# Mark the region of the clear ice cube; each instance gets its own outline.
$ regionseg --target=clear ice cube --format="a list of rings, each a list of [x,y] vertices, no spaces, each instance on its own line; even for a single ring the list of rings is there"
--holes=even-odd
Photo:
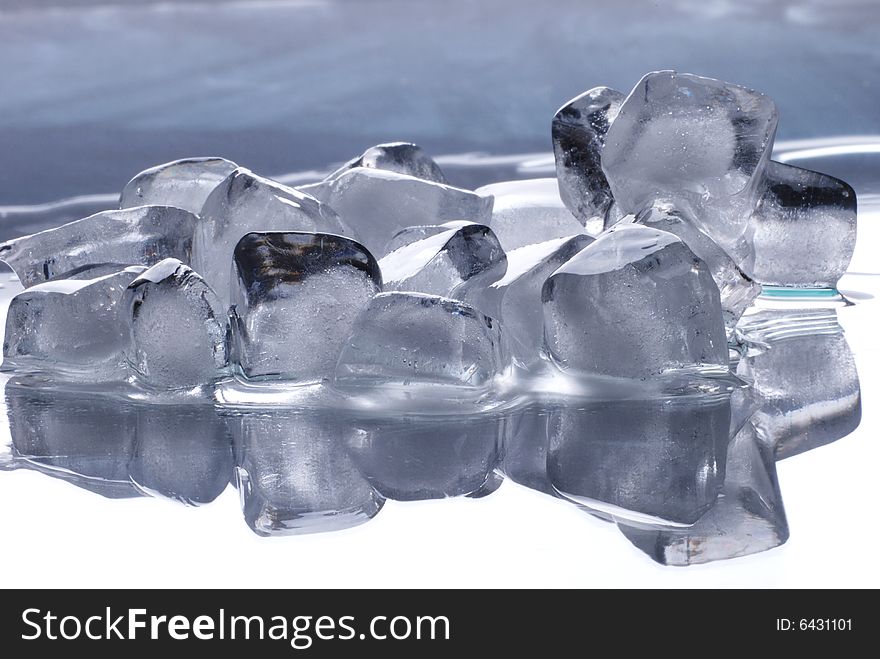
[[[861,417],[860,383],[854,358],[833,309],[812,309],[790,310],[766,309],[744,317],[738,330],[749,348],[738,364],[737,374],[754,383],[752,389],[758,409],[751,421],[774,445],[777,459],[785,458],[830,443],[848,435],[859,425]]]
[[[564,204],[582,224],[588,226],[591,222],[602,225],[613,198],[601,164],[601,157],[606,135],[626,95],[607,87],[596,87],[571,100],[558,110],[552,122],[552,135],[559,195]]]
[[[527,245],[585,232],[582,225],[562,202],[556,180],[551,178],[496,182],[477,189],[478,194],[494,197],[494,204],[489,225],[496,234],[504,249],[508,251]],[[590,223],[586,231],[597,234],[603,230],[603,224],[597,220]]]
[[[472,305],[487,315],[500,321],[512,357],[521,367],[527,367],[539,361],[544,338],[543,323],[542,288],[549,276],[581,250],[593,242],[593,238],[584,233],[518,248],[507,253],[506,271],[495,270],[482,277],[477,277],[462,285],[455,296]]]
[[[289,231],[321,232],[349,236],[353,234],[330,207],[297,190],[259,176],[244,168],[238,168],[216,187],[203,206],[199,228],[194,237],[192,267],[204,277],[222,300],[229,300],[231,281],[231,267],[234,249],[241,238],[250,232]]]
[[[475,224],[475,223],[463,220],[447,222],[439,225],[423,225],[406,227],[396,232],[393,236],[387,247],[389,253],[410,244],[452,229],[456,229]]]
[[[784,544],[788,538],[789,532],[778,483],[772,450],[765,445],[751,426],[747,425],[731,440],[727,453],[724,485],[714,506],[689,528],[652,529],[635,527],[620,523],[619,528],[631,542],[657,562],[665,565],[680,566],[705,563],[758,553]]]
[[[199,215],[205,201],[214,188],[237,168],[236,164],[223,158],[211,157],[200,157],[177,160],[159,165],[142,171],[128,182],[121,193],[119,207],[124,208],[146,205],[160,205],[178,207]]]
[[[373,254],[380,258],[388,253],[388,247],[394,235],[403,228],[420,225],[434,225],[456,220],[466,220],[481,224],[489,224],[491,218],[493,198],[478,195],[470,191],[394,172],[363,167],[358,167],[345,172],[337,178],[309,188],[309,192],[333,208]]]
[[[366,385],[391,384],[407,385],[424,383],[479,387],[487,385],[503,367],[505,354],[498,323],[465,303],[432,295],[394,292],[376,295],[370,303],[341,352],[335,374],[336,383],[347,385],[357,384]]]
[[[499,268],[503,270],[506,259],[504,251],[492,230],[485,226],[476,224],[468,224],[459,228],[453,228],[404,246],[390,253],[379,261],[385,291],[411,291],[457,298],[453,291],[472,278],[492,268]]]
[[[501,438],[505,425],[503,419],[495,417],[460,418],[436,418],[416,416],[358,422],[356,431],[350,434],[347,446],[361,472],[378,492],[386,498],[405,501],[445,498],[472,494],[481,490],[491,478],[500,457]]]
[[[114,274],[104,275],[93,279],[55,280],[33,286],[13,297],[8,310],[4,343],[4,369],[24,371],[51,371],[70,378],[96,381],[125,379],[126,374],[124,353],[129,343],[127,309],[124,303],[124,290],[145,268],[139,266],[126,268]]]
[[[748,216],[755,203],[774,139],[777,121],[776,106],[770,98],[746,88],[712,79],[669,71],[657,71],[644,76],[623,103],[607,134],[601,157],[603,169],[616,202],[624,213],[636,213],[651,205],[655,199],[688,203],[706,223],[705,231],[731,254],[733,245],[741,240],[748,227]]]
[[[200,275],[176,259],[166,259],[147,270],[130,283],[125,293],[124,307],[128,314],[131,342],[126,352],[128,362],[141,383],[153,388],[176,389],[189,388],[211,382],[227,374],[229,362],[227,347],[228,322],[226,308]]]
[[[846,183],[833,177],[780,163],[770,162],[767,168],[763,194],[752,217],[754,249],[754,275],[757,280],[766,285],[801,287],[835,287],[838,280],[846,271],[853,254],[856,238],[857,203],[855,191]]]
[[[389,171],[443,184],[448,183],[442,171],[435,161],[418,145],[405,142],[394,142],[374,146],[369,148],[360,156],[353,159],[328,176],[327,179],[335,179],[351,169],[361,167]]]
[[[364,523],[377,514],[384,504],[384,499],[360,472],[346,449],[346,439],[353,431],[351,421],[332,413],[323,414],[286,410],[274,410],[270,413],[249,412],[227,417],[234,441],[237,460],[236,482],[246,523],[258,535],[302,534],[338,530]]]
[[[553,411],[548,424],[549,444],[547,467],[549,480],[557,492],[601,515],[650,524],[676,523],[692,524],[714,503],[724,476],[724,454],[727,445],[730,420],[730,398],[699,400],[692,397],[666,399],[606,401],[563,406]]]
[[[300,381],[319,381],[332,375],[339,353],[349,336],[355,331],[359,316],[383,284],[377,261],[362,245],[348,238],[328,234],[300,232],[247,233],[236,245],[234,255],[237,283],[232,295],[234,309],[233,330],[236,362],[245,377],[285,379]]]
[[[608,231],[554,272],[544,284],[542,294],[544,317],[545,347],[552,360],[562,369],[615,377],[642,378],[657,375],[667,370],[703,365],[728,367],[728,352],[719,292],[708,268],[680,239],[670,233],[637,225],[623,225]]]
[[[707,235],[700,229],[700,225],[689,212],[669,204],[658,203],[639,213],[632,221],[676,235],[707,265],[719,289],[725,324],[730,337],[737,322],[744,312],[761,292],[761,286],[743,272],[729,255]]]
[[[190,261],[194,230],[199,220],[197,216],[185,210],[166,206],[142,206],[128,209],[106,211],[51,229],[0,244],[0,259],[12,267],[22,284],[27,287],[50,280],[68,278],[80,271],[98,265],[118,265],[120,270],[130,265],[150,266],[165,258],[177,258],[185,262]]]

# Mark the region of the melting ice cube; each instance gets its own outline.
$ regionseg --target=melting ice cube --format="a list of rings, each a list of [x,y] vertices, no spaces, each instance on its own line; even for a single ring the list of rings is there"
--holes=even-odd
[[[130,324],[131,343],[127,350],[128,361],[141,383],[157,388],[187,388],[211,382],[228,373],[227,335],[228,327],[226,308],[199,274],[176,259],[166,259],[143,273],[130,283],[126,291],[125,306]]]
[[[434,225],[455,220],[466,220],[481,224],[488,224],[491,217],[493,199],[465,190],[390,171],[358,167],[342,173],[338,178],[308,188],[309,192],[332,207],[372,253],[380,258],[389,252],[388,246],[395,234],[403,228],[418,225]]]
[[[237,364],[245,377],[317,381],[332,375],[340,350],[356,328],[360,314],[367,306],[375,293],[381,290],[382,281],[379,267],[372,255],[360,244],[345,237],[327,234],[301,232],[251,233],[243,237],[235,248],[234,257],[237,285],[233,292],[234,318],[233,330]]]
[[[490,224],[505,250],[509,251],[527,245],[584,232],[584,227],[562,202],[556,180],[551,178],[494,183],[478,189],[477,194],[492,195],[495,199]],[[598,234],[603,228],[603,222],[590,220],[586,232]]]
[[[602,226],[613,197],[601,165],[601,157],[606,135],[619,110],[626,95],[607,87],[596,87],[571,100],[558,110],[552,122],[552,135],[558,183],[559,196],[571,213],[584,225],[589,226],[591,222]]]
[[[340,355],[335,376],[337,383],[369,385],[384,384],[449,384],[471,387],[485,386],[503,368],[504,354],[500,330],[497,322],[464,303],[432,295],[394,292],[376,295],[370,303]]]
[[[719,289],[726,328],[729,335],[744,312],[761,292],[761,286],[743,272],[729,255],[706,234],[700,229],[700,225],[690,213],[671,204],[656,203],[631,220],[678,236],[708,267]]]
[[[505,271],[493,270],[462,285],[456,296],[470,303],[487,315],[500,321],[513,358],[522,366],[526,367],[539,361],[544,338],[543,325],[542,287],[548,277],[581,250],[593,242],[593,238],[585,234],[581,234],[518,248],[508,253]]]
[[[231,268],[234,247],[245,234],[257,231],[297,231],[320,232],[349,236],[353,233],[328,206],[297,190],[259,176],[243,168],[238,168],[218,185],[206,200],[201,215],[202,220],[194,240],[192,265],[208,282],[222,300],[229,300]]]
[[[151,204],[178,207],[199,215],[205,201],[214,188],[237,168],[236,164],[223,158],[209,157],[176,160],[144,170],[131,179],[124,188],[120,197],[120,209]]]
[[[762,196],[752,218],[754,237],[753,273],[757,280],[767,285],[804,287],[834,287],[849,265],[855,247],[857,211],[856,194],[848,184],[833,177],[780,163],[769,162]]]
[[[152,265],[165,258],[176,258],[189,263],[194,231],[199,218],[183,209],[164,206],[142,206],[128,209],[106,211],[51,229],[3,243],[0,247],[0,258],[12,267],[24,286],[28,287],[48,280],[68,278],[83,270],[99,265],[117,265],[119,270],[130,265]]]
[[[729,252],[747,230],[749,214],[757,198],[775,135],[777,112],[774,102],[764,95],[739,86],[708,78],[671,71],[658,71],[646,75],[624,101],[606,136],[601,158],[602,166],[616,202],[624,213],[638,213],[657,199],[688,203],[706,223],[705,232]]]
[[[144,267],[129,267],[113,274],[99,276],[93,279],[55,280],[34,286],[21,292],[11,301],[7,317],[4,344],[4,368],[19,370],[44,370],[66,375],[74,379],[94,380],[120,380],[126,377],[124,353],[129,343],[127,312],[123,299],[126,286],[143,271]]]
[[[438,225],[421,225],[406,227],[396,232],[393,236],[387,247],[389,253],[410,244],[452,229],[456,229],[475,224],[475,223],[464,220],[451,221]]]
[[[454,297],[456,289],[472,278],[492,268],[504,269],[506,260],[505,253],[492,230],[485,226],[476,224],[467,224],[459,228],[452,228],[402,247],[387,255],[379,261],[385,291],[410,291]]]
[[[416,144],[404,142],[394,142],[374,146],[369,148],[360,156],[356,157],[328,176],[327,179],[334,179],[351,169],[361,167],[390,171],[411,176],[429,181],[446,184],[447,180],[437,163]]]
[[[728,365],[728,353],[719,292],[708,268],[680,239],[670,233],[636,225],[624,225],[608,231],[553,273],[543,286],[545,346],[552,360],[564,370],[580,371],[609,376],[639,378],[657,375],[666,370],[699,365]]]

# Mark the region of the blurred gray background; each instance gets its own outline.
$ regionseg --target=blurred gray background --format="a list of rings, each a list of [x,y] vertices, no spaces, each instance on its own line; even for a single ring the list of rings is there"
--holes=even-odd
[[[877,44],[880,1],[830,1],[689,0],[619,2],[498,0],[425,2],[405,0],[241,0],[221,2],[126,0],[0,0],[0,206],[28,205],[83,194],[117,192],[132,175],[147,166],[188,155],[222,155],[268,175],[320,168],[351,157],[373,143],[398,139],[417,141],[435,155],[477,151],[498,154],[548,151],[551,115],[569,98],[590,87],[605,83],[626,91],[649,69],[673,68],[738,82],[772,95],[780,107],[779,139],[845,135],[880,135],[880,48]]]

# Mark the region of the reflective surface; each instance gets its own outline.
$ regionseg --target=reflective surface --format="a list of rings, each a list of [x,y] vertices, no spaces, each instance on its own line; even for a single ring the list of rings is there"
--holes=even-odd
[[[645,71],[670,68],[748,85],[770,95],[780,106],[779,140],[848,135],[880,135],[880,121],[876,109],[880,61],[873,34],[880,8],[873,0],[685,1],[612,3],[559,0],[549,12],[523,0],[426,2],[322,0],[242,0],[174,2],[151,0],[0,0],[0,61],[7,62],[0,111],[0,206],[16,207],[102,193],[117,195],[133,172],[176,158],[219,154],[265,175],[297,173],[290,182],[315,181],[314,170],[329,171],[369,146],[396,140],[413,140],[433,155],[449,155],[438,161],[452,184],[468,188],[516,177],[517,168],[531,168],[531,160],[509,156],[552,149],[548,120],[565,101],[599,83],[627,91]],[[7,231],[30,232],[14,225],[36,219],[32,213],[26,218],[6,217]]]
[[[356,390],[333,392],[329,384],[313,385],[308,404],[272,404],[270,399],[253,395],[237,404],[212,396],[139,400],[125,385],[100,389],[34,375],[14,376],[4,384],[10,436],[2,468],[33,470],[111,499],[151,495],[191,505],[210,504],[232,483],[238,491],[245,523],[260,537],[336,531],[363,524],[380,513],[386,500],[414,501],[467,496],[481,498],[495,494],[505,477],[534,491],[569,502],[585,513],[616,523],[631,542],[658,563],[684,565],[739,557],[780,546],[789,535],[774,461],[831,443],[856,430],[861,418],[860,386],[852,355],[834,309],[794,310],[783,308],[752,309],[740,326],[745,345],[737,370],[743,382],[691,380],[685,388],[615,394],[600,388],[574,395],[528,393],[491,412],[476,413],[466,400],[452,400],[425,413],[412,415],[389,398],[374,406]],[[301,390],[269,384],[262,388],[301,397]],[[407,395],[431,397],[433,384]]]

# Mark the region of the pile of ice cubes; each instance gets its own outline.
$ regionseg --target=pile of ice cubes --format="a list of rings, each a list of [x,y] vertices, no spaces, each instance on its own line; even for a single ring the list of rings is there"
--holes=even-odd
[[[767,500],[778,500],[772,458],[841,436],[836,430],[810,437],[790,429],[814,418],[772,397],[785,366],[791,342],[769,353],[780,332],[822,325],[807,313],[767,318],[751,307],[764,288],[833,289],[853,256],[857,200],[851,187],[838,179],[770,160],[778,117],[774,102],[759,92],[704,77],[661,70],[645,76],[628,96],[606,87],[591,89],[562,106],[551,123],[557,178],[497,182],[472,191],[450,185],[437,163],[413,143],[375,145],[319,182],[291,188],[221,158],[189,158],[147,169],[125,185],[118,208],[0,245],[0,256],[26,287],[10,304],[6,328],[3,370],[51,375],[57,381],[130,386],[142,403],[153,395],[207,392],[222,405],[230,399],[216,393],[232,385],[341,392],[332,402],[369,392],[392,420],[394,390],[423,405],[481,397],[542,400],[533,419],[528,405],[515,412],[504,451],[496,452],[501,430],[486,433],[490,453],[512,480],[566,497],[615,520],[624,509],[679,525],[635,525],[626,533],[635,543],[666,551],[721,528],[751,473],[768,473]],[[268,415],[234,417],[234,430],[251,461],[237,471],[256,528],[287,528],[281,503],[263,492],[256,474],[300,459],[283,418],[298,429],[303,420],[289,404]],[[722,403],[645,396],[645,383],[659,383],[664,396],[693,381],[728,383],[682,391],[723,391]],[[700,487],[657,509],[683,464]],[[851,401],[842,431],[849,432],[859,404],[855,366],[836,397]],[[323,411],[315,437],[348,436],[342,418]],[[333,471],[343,462],[325,446],[307,450],[303,459]],[[382,498],[365,484],[355,518],[368,518],[380,509]],[[493,461],[480,459],[471,490],[491,492]],[[788,536],[780,506],[772,510],[772,547]],[[842,351],[836,319],[833,331],[816,333],[823,349]],[[355,452],[368,467],[387,463],[369,442]],[[650,438],[608,445],[604,435]],[[402,425],[410,435],[432,435],[423,425]],[[394,453],[410,451],[396,430]],[[445,414],[472,414],[476,409],[452,406]],[[745,394],[730,369],[752,385]],[[555,394],[569,399],[565,405],[546,404]],[[447,492],[431,484],[413,490]]]
[[[319,182],[292,189],[221,158],[195,158],[168,163],[139,173],[122,191],[120,208],[5,243],[0,253],[27,288],[11,304],[3,352],[6,369],[49,371],[76,379],[132,381],[151,389],[189,389],[228,378],[363,386],[437,384],[487,388],[507,370],[555,369],[584,376],[645,379],[689,369],[726,369],[737,322],[765,286],[833,288],[849,263],[855,241],[856,197],[841,180],[769,160],[778,118],[774,103],[761,93],[708,78],[662,70],[646,75],[629,95],[599,87],[574,98],[558,111],[551,126],[558,178],[502,182],[471,191],[449,185],[439,166],[415,144],[398,143],[375,146]]]

